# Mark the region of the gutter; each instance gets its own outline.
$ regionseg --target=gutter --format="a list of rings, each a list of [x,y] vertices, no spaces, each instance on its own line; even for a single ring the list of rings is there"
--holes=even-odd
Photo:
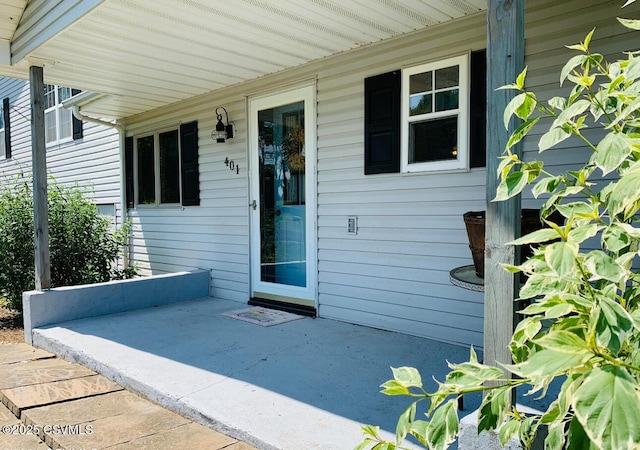
[[[79,104],[82,103],[85,105],[98,100],[103,95],[92,92],[84,91],[62,102],[63,107],[67,109],[71,109],[73,116],[79,120],[85,121],[116,129],[118,131],[119,139],[120,180],[121,223],[125,223],[128,218],[128,211],[126,195],[125,149],[125,129],[122,125],[88,116],[81,112]],[[129,266],[129,247],[128,245],[123,254],[123,263],[125,269]]]

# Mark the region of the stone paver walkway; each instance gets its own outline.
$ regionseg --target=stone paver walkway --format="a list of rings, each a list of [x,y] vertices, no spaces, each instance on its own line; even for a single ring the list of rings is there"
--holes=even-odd
[[[250,445],[193,422],[129,392],[102,376],[82,366],[59,359],[52,354],[25,344],[0,344],[0,449],[14,450],[31,449],[37,450],[90,448],[95,449],[168,449],[255,450]]]

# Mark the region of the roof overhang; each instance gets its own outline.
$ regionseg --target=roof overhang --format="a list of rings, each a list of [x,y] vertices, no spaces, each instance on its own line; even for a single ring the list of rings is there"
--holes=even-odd
[[[156,0],[0,0],[0,7],[10,3],[16,12],[9,18],[0,12],[0,29],[16,26],[15,16],[21,15],[16,27],[0,36],[0,75],[27,79],[29,65],[43,65],[45,82],[101,93],[101,97],[85,107],[91,114],[118,119],[127,117],[198,95],[257,78],[465,16],[486,11],[486,0],[375,1],[365,0]]]

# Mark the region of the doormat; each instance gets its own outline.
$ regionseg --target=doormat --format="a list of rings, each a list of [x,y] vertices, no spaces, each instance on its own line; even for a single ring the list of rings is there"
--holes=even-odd
[[[224,313],[222,315],[247,322],[266,327],[272,326],[304,318],[304,316],[277,310],[269,309],[261,307],[253,307],[236,311],[232,311]]]

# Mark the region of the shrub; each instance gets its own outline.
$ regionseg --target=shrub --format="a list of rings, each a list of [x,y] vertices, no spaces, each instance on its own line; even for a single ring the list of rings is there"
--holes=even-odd
[[[580,53],[568,61],[560,73],[560,81],[573,84],[568,97],[555,97],[543,104],[525,88],[526,69],[509,88],[520,92],[505,109],[505,124],[515,115],[523,121],[511,137],[497,173],[501,180],[495,200],[499,201],[514,197],[530,184],[535,197],[546,197],[540,213],[545,220],[555,210],[566,218],[563,227],[547,221],[551,228],[536,231],[511,242],[515,245],[536,244],[533,256],[519,266],[504,267],[511,272],[525,272],[528,276],[519,297],[533,302],[522,311],[525,317],[516,327],[510,346],[513,364],[503,367],[518,377],[506,380],[501,369],[480,364],[472,348],[469,362],[450,365],[451,371],[433,394],[424,391],[419,371],[409,367],[393,369],[393,378],[382,385],[383,393],[417,398],[399,418],[395,442],[382,441],[375,426],[362,427],[367,437],[358,448],[392,449],[400,446],[408,434],[429,448],[443,449],[453,442],[459,430],[456,399],[470,392],[486,391],[479,412],[479,431],[496,430],[500,425],[499,438],[503,444],[515,436],[528,449],[540,428],[546,428],[545,449],[600,449],[613,450],[640,449],[640,276],[637,271],[640,242],[639,216],[640,208],[640,57],[640,52],[629,52],[626,58],[607,64],[602,55],[589,51],[593,30],[582,43],[568,47]],[[525,162],[510,150],[537,124],[547,123],[547,131],[538,139],[541,153],[572,136],[581,140],[592,152],[588,161],[580,168],[555,175],[546,170],[542,161]],[[558,395],[543,414],[526,416],[510,403],[510,395],[515,386],[527,386],[530,394],[545,395],[551,382],[557,378],[562,384]],[[416,419],[416,403],[423,400],[429,403],[426,420]],[[630,29],[640,30],[640,20],[619,20]],[[596,126],[604,132],[585,133],[586,129]],[[589,135],[602,137],[598,142],[590,142]]]
[[[51,180],[48,187],[51,281],[52,287],[95,283],[135,276],[134,268],[119,269],[117,262],[128,241],[130,226],[127,222],[114,232],[108,218],[99,214],[96,206],[87,195],[86,190],[76,185],[71,187],[62,185]],[[34,289],[34,237],[32,189],[28,180],[20,176],[12,184],[4,187],[0,193],[0,284],[0,295],[5,298],[8,307],[22,312],[22,292]]]

